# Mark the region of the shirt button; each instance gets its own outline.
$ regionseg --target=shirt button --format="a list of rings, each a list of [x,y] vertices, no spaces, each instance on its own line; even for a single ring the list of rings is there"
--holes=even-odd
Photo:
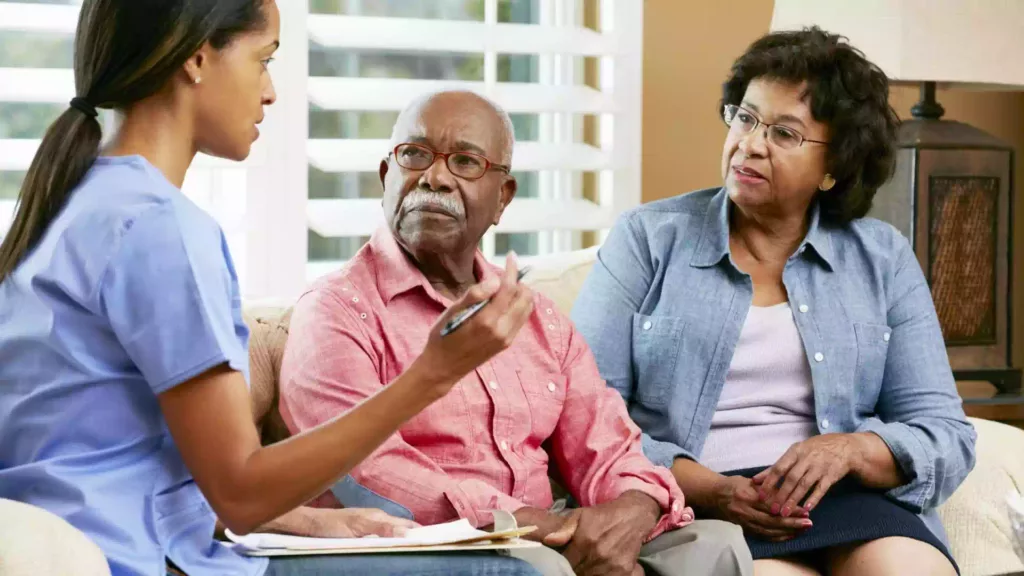
[[[550,392],[554,392],[556,389],[556,387],[554,383],[553,382],[549,382],[547,386],[547,387]]]
[[[500,446],[503,451],[504,451],[508,449],[508,445],[506,441],[501,441]]]
[[[652,322],[650,321],[645,321],[642,327],[646,331],[651,329],[652,327]]]
[[[365,313],[361,313],[360,315],[361,319],[365,319],[367,318],[367,314]]]
[[[804,313],[808,312],[809,308],[806,304],[801,304],[799,307],[799,311],[802,313]]]
[[[883,334],[883,340],[887,342],[890,340],[891,336],[891,334],[887,332]]]
[[[359,298],[357,297],[353,297],[352,300],[352,302],[357,303],[359,302]]]
[[[549,315],[553,314],[553,309],[549,308],[547,310],[546,308],[546,313]]]
[[[814,355],[815,362],[822,362],[824,359],[824,355],[819,352]]]
[[[556,327],[553,325],[548,325],[548,329],[550,330],[554,330]]]
[[[498,386],[497,382],[493,381],[489,382],[489,387],[493,390],[497,390]]]
[[[821,421],[821,425],[822,429],[828,429],[830,425],[829,421],[828,419],[824,419]]]

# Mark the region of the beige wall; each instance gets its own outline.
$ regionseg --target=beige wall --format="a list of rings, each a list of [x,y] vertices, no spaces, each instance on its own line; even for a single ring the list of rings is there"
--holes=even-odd
[[[643,200],[649,201],[720,184],[721,147],[725,131],[716,109],[722,83],[732,62],[753,41],[768,30],[773,4],[771,0],[734,0],[730,2],[700,2],[688,0],[645,0],[643,128]],[[1014,253],[1014,344],[1016,366],[1024,366],[1024,93],[973,93],[940,91],[938,98],[947,111],[946,117],[972,124],[1012,144],[1016,150],[1016,223]],[[918,95],[913,88],[896,88],[892,95],[893,106],[904,117]]]

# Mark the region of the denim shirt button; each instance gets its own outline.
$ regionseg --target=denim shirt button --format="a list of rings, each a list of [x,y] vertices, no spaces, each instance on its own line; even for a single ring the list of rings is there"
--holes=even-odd
[[[814,355],[814,358],[816,362],[820,362],[824,361],[824,355],[819,352]]]
[[[808,312],[809,308],[806,304],[801,304],[798,309],[801,313],[805,313]]]
[[[652,327],[652,322],[650,321],[645,321],[642,327],[644,331],[650,330]]]
[[[822,429],[828,429],[830,425],[829,421],[828,419],[824,419],[821,421],[821,425]]]
[[[883,340],[887,342],[889,341],[891,337],[891,333],[887,332],[883,334]]]

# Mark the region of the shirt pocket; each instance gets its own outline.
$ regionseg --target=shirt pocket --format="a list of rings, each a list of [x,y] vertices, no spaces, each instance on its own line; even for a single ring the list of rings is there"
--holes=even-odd
[[[215,527],[216,515],[194,482],[189,482],[170,491],[158,494],[153,497],[154,527],[158,541],[165,555],[178,564],[187,564],[190,557],[197,550],[209,549]]]
[[[632,353],[637,389],[637,398],[639,402],[651,407],[664,406],[670,398],[675,384],[675,374],[685,322],[682,318],[663,316],[650,316],[634,314],[633,320]]]
[[[867,410],[873,413],[877,404],[883,380],[889,342],[891,335],[891,328],[884,324],[854,323],[857,346],[857,362],[855,372],[855,390],[856,406],[863,410]]]
[[[539,449],[545,441],[552,436],[561,418],[565,402],[567,378],[559,373],[553,373],[524,369],[516,369],[529,409],[531,422],[527,439],[529,450],[524,450],[525,454],[530,454]]]

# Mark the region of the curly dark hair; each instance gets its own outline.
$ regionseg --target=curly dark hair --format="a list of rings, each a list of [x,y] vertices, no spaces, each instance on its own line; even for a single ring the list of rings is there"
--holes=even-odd
[[[813,118],[829,127],[832,138],[827,150],[827,169],[837,182],[829,192],[819,192],[822,218],[831,224],[844,225],[869,213],[876,190],[892,176],[895,165],[896,137],[900,119],[889,103],[889,84],[885,73],[839,35],[827,33],[816,26],[801,30],[770,33],[755,41],[733,65],[723,88],[719,111],[727,104],[740,105],[750,81],[763,78],[798,84],[806,82],[806,93]]]

